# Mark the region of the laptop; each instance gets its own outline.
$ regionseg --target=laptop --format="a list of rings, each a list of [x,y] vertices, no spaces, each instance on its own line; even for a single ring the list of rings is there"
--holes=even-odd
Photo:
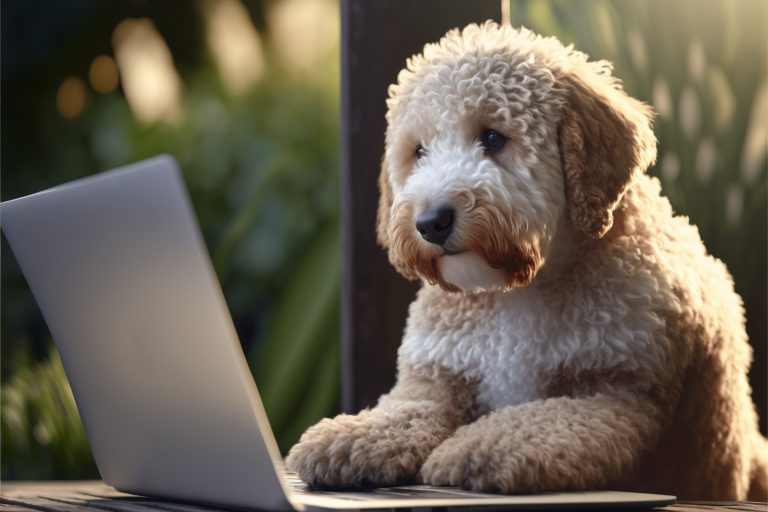
[[[325,492],[311,490],[283,470],[282,460],[227,309],[177,163],[171,156],[163,155],[0,204],[0,225],[39,305],[60,354],[100,474],[107,484],[128,493],[222,506],[268,510],[488,507],[496,509],[565,508],[642,508],[673,504],[674,496],[620,492],[555,493],[506,496],[427,486],[381,488],[368,492]]]

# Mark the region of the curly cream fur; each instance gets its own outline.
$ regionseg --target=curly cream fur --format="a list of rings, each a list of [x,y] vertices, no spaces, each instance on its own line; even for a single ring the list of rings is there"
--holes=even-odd
[[[441,369],[416,372],[405,370],[400,373],[397,384],[390,393],[381,397],[376,408],[363,411],[357,415],[340,415],[332,420],[326,419],[306,431],[297,445],[292,448],[286,461],[289,468],[297,473],[308,485],[337,488],[381,486],[411,483],[417,478],[419,469],[434,448],[451,436],[457,427],[472,421],[479,415],[475,399],[475,384]]]
[[[528,31],[487,23],[453,31],[410,60],[389,92],[385,157],[381,172],[377,233],[393,264],[404,276],[425,281],[411,308],[399,355],[398,384],[373,409],[324,421],[309,429],[289,454],[287,465],[313,486],[355,487],[415,481],[500,492],[612,488],[666,492],[697,499],[767,499],[768,443],[759,433],[746,375],[751,359],[741,303],[724,264],[707,254],[696,229],[684,217],[676,217],[657,180],[643,174],[656,157],[650,108],[624,94],[606,62],[589,62],[586,55]],[[420,212],[446,205],[455,211],[453,232],[443,244],[428,243],[413,225]],[[490,153],[479,143],[486,128],[499,131],[508,139],[501,151]]]

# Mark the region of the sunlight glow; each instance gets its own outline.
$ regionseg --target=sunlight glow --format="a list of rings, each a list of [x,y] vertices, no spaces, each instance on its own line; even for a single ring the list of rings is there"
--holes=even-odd
[[[768,153],[768,82],[763,82],[755,96],[750,115],[746,139],[743,146],[740,172],[742,181],[747,185],[754,185],[759,179],[763,161]]]
[[[268,15],[272,43],[281,60],[290,71],[305,72],[310,71],[316,63],[330,51],[338,40],[339,24],[338,7],[334,2],[314,0],[283,0],[272,3]]]
[[[250,19],[248,12],[238,0],[202,0],[200,4],[206,23],[206,34],[207,42],[220,72],[224,85],[230,93],[240,94],[257,82],[264,72],[264,58],[261,40]]]
[[[715,122],[718,131],[725,132],[731,127],[736,107],[736,99],[726,74],[718,66],[712,66],[709,70],[709,85],[713,101],[713,106]]]
[[[701,122],[701,109],[696,92],[691,85],[686,85],[681,93],[679,104],[679,116],[681,128],[685,136],[692,140],[696,136],[700,128]]]
[[[158,32],[151,20],[144,18],[139,19],[125,19],[114,29],[112,41],[125,95],[133,114],[140,120],[146,123],[161,121],[172,122],[178,120],[180,116],[181,81],[174,66],[171,53],[162,37]]]
[[[641,33],[636,29],[631,29],[627,35],[627,41],[630,57],[635,68],[644,73],[648,67],[648,60],[646,44]]]
[[[501,0],[501,24],[504,26],[511,26],[511,8],[509,0]]]
[[[665,77],[660,75],[654,80],[652,98],[652,102],[654,107],[662,119],[669,121],[673,118],[673,106],[669,86]]]

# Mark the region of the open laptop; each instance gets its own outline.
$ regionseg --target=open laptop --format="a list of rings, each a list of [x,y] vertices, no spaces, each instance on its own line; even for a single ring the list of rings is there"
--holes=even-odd
[[[460,489],[419,486],[384,488],[369,492],[313,492],[282,470],[282,461],[197,224],[177,162],[165,155],[0,204],[0,224],[40,307],[60,353],[99,471],[105,482],[124,492],[218,505],[269,510],[431,508],[437,507],[546,508],[643,508],[674,503],[674,496],[617,492],[556,493],[508,496],[468,492]]]

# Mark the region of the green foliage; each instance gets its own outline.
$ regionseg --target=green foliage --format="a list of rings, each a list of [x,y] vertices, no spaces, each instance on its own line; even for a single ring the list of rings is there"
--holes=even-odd
[[[15,364],[17,371],[2,387],[2,407],[1,414],[3,458],[16,462],[4,468],[4,478],[17,478],[24,479],[37,478],[42,472],[60,477],[94,478],[98,475],[74,400],[57,352],[51,344],[48,359],[43,361],[33,361],[26,352],[17,354]]]
[[[181,119],[175,123],[143,124],[134,118],[122,92],[90,96],[85,112],[75,120],[58,117],[49,87],[36,92],[41,98],[29,112],[6,107],[4,115],[15,130],[4,129],[5,144],[3,184],[4,199],[26,194],[95,172],[126,164],[161,153],[170,153],[179,160],[199,221],[246,355],[253,368],[267,368],[256,376],[281,447],[286,450],[307,426],[337,411],[339,388],[339,278],[340,272],[338,232],[338,46],[316,64],[318,70],[299,74],[286,72],[267,47],[265,74],[252,88],[239,96],[227,93],[212,62],[201,57],[199,66],[180,69],[184,88]],[[59,361],[36,305],[5,244],[2,268],[3,438],[2,478],[94,478],[93,462]],[[271,363],[258,362],[261,352]]]
[[[262,338],[261,351],[249,354],[249,362],[254,371],[264,405],[282,451],[286,451],[307,427],[337,407],[339,386],[340,358],[338,339],[339,330],[340,254],[338,224],[333,224],[319,233],[308,247],[302,260],[296,267],[294,276],[283,291],[270,318],[269,325]]]

